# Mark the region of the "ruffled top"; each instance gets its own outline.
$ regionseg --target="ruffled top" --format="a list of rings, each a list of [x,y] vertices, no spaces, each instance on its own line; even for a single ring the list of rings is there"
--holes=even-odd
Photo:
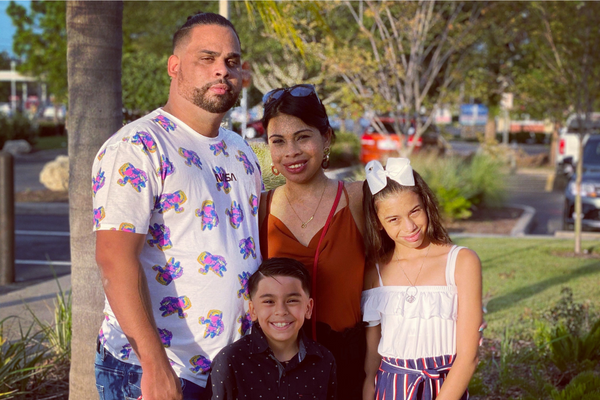
[[[446,267],[446,286],[417,286],[417,292],[415,301],[411,303],[406,300],[406,293],[409,286],[384,286],[379,275],[380,286],[369,290],[363,291],[361,305],[363,313],[363,321],[368,322],[369,326],[381,325],[382,336],[378,348],[379,354],[385,357],[408,359],[415,359],[423,357],[434,357],[444,355],[452,355],[456,353],[456,325],[458,305],[458,295],[454,277],[457,254],[464,247],[453,246],[448,255]]]

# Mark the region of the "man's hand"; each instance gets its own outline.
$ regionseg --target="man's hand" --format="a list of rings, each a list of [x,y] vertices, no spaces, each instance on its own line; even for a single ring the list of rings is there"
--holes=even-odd
[[[141,384],[142,396],[143,400],[182,400],[182,395],[181,382],[169,364],[167,363],[166,368],[164,365],[160,366],[155,364],[146,368],[142,367],[143,371],[142,375]]]

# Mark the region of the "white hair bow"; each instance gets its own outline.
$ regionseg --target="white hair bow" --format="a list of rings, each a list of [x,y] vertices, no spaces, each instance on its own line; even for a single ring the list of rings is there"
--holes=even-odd
[[[366,177],[370,190],[373,195],[379,192],[387,186],[387,177],[395,181],[404,186],[414,186],[415,184],[412,167],[410,165],[410,160],[406,158],[389,158],[385,170],[379,161],[371,161],[365,166],[366,173]]]

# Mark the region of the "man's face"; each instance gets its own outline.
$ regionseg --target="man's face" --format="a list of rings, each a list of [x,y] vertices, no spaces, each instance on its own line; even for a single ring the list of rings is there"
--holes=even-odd
[[[180,96],[202,109],[211,113],[221,114],[226,112],[236,103],[241,87],[242,81],[241,76],[240,45],[234,32],[230,28],[217,25],[198,25],[192,29],[188,36],[175,50],[175,54],[179,59],[178,69],[172,77],[177,80],[177,92]]]

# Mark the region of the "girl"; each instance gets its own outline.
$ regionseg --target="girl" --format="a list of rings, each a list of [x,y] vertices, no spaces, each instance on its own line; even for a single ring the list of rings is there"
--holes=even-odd
[[[312,320],[304,324],[308,334],[329,349],[337,360],[338,398],[346,400],[359,400],[362,395],[365,338],[360,308],[364,276],[365,254],[363,242],[362,182],[346,183],[330,179],[324,174],[329,162],[329,150],[334,136],[325,109],[312,85],[297,85],[292,87],[275,89],[263,97],[265,109],[263,120],[273,164],[273,173],[284,175],[287,183],[261,196],[260,221],[260,244],[263,257],[288,257],[301,261],[312,275],[315,303]]]
[[[367,258],[374,261],[374,267],[368,269],[365,275],[365,290],[362,296],[363,321],[367,322],[367,353],[365,363],[366,378],[363,390],[363,400],[425,399],[448,400],[468,399],[467,387],[478,361],[479,326],[482,320],[481,281],[481,264],[476,253],[466,248],[453,245],[441,221],[433,193],[417,172],[412,170],[409,160],[404,158],[389,158],[386,171],[377,160],[366,165],[367,179],[363,186]]]

